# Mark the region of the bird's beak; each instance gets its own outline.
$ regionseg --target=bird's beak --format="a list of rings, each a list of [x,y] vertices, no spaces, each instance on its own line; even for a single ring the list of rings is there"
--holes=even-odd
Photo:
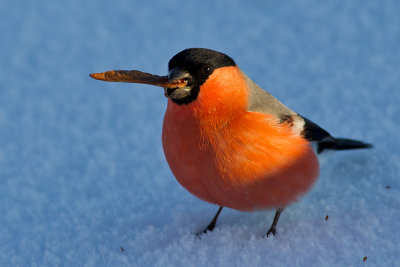
[[[129,70],[131,71],[123,70],[114,70],[112,71],[108,71],[101,73],[93,73],[89,76],[94,79],[111,82],[120,82],[135,83],[139,83],[153,85],[162,87],[167,89],[172,88],[176,89],[177,88],[186,87],[188,80],[175,78],[170,81],[169,76],[160,76],[142,72],[135,70]]]
[[[181,84],[181,86],[178,86],[165,88],[165,96],[174,99],[181,99],[187,97],[191,92],[191,80],[191,76],[188,71],[185,70],[179,67],[175,67],[169,72],[168,76],[168,80],[170,84]]]

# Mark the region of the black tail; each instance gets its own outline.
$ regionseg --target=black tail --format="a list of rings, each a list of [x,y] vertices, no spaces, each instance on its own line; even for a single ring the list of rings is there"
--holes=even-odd
[[[362,141],[355,140],[342,138],[335,138],[336,141],[334,146],[333,149],[338,150],[360,149],[365,148],[371,148],[374,146],[371,144],[362,142]]]
[[[334,138],[330,137],[323,140],[318,143],[318,153],[320,153],[324,150],[326,149],[337,150],[347,150],[356,149],[371,148],[374,146],[371,144],[356,140],[341,138]]]
[[[317,154],[321,153],[324,149],[337,150],[347,150],[354,149],[371,148],[374,146],[371,144],[356,140],[341,138],[335,138],[331,136],[328,132],[320,127],[316,124],[309,120],[303,117],[305,123],[304,128],[302,132],[303,136],[309,141],[313,142],[317,142],[318,145],[317,150]]]

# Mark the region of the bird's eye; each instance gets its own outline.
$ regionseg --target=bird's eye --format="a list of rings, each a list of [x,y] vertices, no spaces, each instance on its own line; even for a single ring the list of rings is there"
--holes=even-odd
[[[209,76],[212,72],[213,70],[211,65],[204,65],[202,68],[202,74],[206,76]]]

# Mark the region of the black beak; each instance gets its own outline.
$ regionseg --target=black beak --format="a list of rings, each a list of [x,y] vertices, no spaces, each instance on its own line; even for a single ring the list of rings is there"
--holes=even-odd
[[[175,67],[174,69],[170,70],[170,72],[168,74],[168,79],[169,83],[172,83],[177,81],[184,80],[188,81],[191,77],[188,71],[185,70],[179,67]]]
[[[187,97],[189,94],[190,96],[191,88],[190,84],[191,76],[188,71],[179,67],[174,67],[168,74],[168,83],[171,84],[183,84],[184,86],[178,86],[174,88],[170,87],[171,88],[165,88],[165,96],[170,98],[173,99],[181,99]]]

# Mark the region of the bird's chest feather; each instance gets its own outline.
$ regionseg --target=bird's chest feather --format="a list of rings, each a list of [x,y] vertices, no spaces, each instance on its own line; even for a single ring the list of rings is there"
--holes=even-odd
[[[288,126],[279,124],[272,117],[259,113],[245,111],[228,121],[215,114],[197,114],[191,109],[168,106],[164,120],[162,141],[166,158],[174,175],[180,183],[192,193],[202,199],[216,204],[242,210],[250,210],[284,206],[295,200],[303,193],[309,189],[318,176],[318,161],[308,142],[292,132]]]

